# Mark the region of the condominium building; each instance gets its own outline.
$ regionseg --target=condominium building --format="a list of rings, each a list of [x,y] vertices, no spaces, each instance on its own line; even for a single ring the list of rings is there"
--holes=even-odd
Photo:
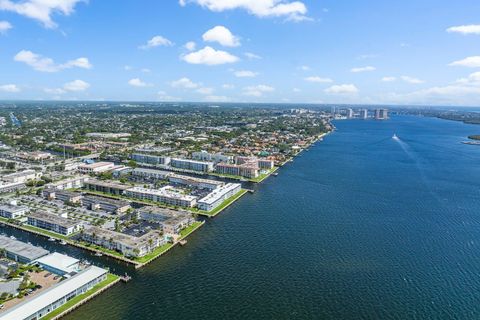
[[[209,162],[193,160],[188,159],[172,158],[170,164],[171,167],[181,169],[192,171],[201,172],[209,172],[213,171],[214,166],[213,162]]]
[[[215,170],[217,173],[235,176],[239,176],[247,178],[254,178],[258,177],[259,173],[259,169],[258,165],[254,164],[244,164],[240,165],[236,164],[230,164],[220,163],[216,166]]]
[[[6,257],[10,259],[21,263],[28,264],[40,258],[49,254],[50,252],[40,247],[33,246],[33,245],[3,236],[0,235],[0,249],[4,250]]]
[[[212,180],[208,179],[202,179],[188,176],[184,175],[172,174],[168,178],[170,183],[177,185],[188,187],[191,187],[199,189],[204,189],[213,190],[226,184],[221,181]]]
[[[188,207],[194,207],[196,204],[196,197],[184,194],[178,191],[174,188],[170,186],[166,186],[160,189],[150,189],[139,187],[135,187],[128,189],[125,193],[128,197],[141,200],[147,200],[155,202],[158,202],[173,206]]]
[[[84,188],[91,191],[100,192],[115,195],[122,195],[127,189],[131,188],[131,186],[124,184],[113,182],[102,181],[100,180],[94,179],[90,179],[84,183]]]
[[[234,160],[232,156],[224,155],[220,153],[211,154],[211,153],[201,150],[203,151],[197,152],[193,152],[192,155],[192,159],[202,161],[208,161],[216,163],[224,162],[225,163],[230,163]]]
[[[152,251],[156,248],[167,243],[160,230],[153,230],[139,237],[129,235],[122,233],[93,226],[87,226],[79,236],[85,241],[91,243],[119,252],[128,257],[140,257],[145,255]]]
[[[274,168],[274,162],[273,160],[265,159],[258,159],[257,163],[258,163],[259,168],[262,169],[270,170]]]
[[[199,200],[198,201],[198,208],[205,211],[210,211],[221,205],[224,201],[238,193],[241,189],[241,184],[229,183],[225,185],[216,189],[209,194],[205,197]]]
[[[375,109],[375,119],[378,120],[384,120],[388,119],[388,109]]]
[[[83,206],[84,206],[91,210],[102,210],[113,213],[118,214],[122,214],[127,212],[131,208],[129,202],[125,201],[94,196],[86,195],[81,200]]]
[[[361,109],[359,115],[360,119],[367,119],[368,117],[368,110],[366,109]]]
[[[147,206],[137,210],[138,218],[144,220],[157,223],[162,227],[164,234],[171,235],[179,235],[181,230],[196,222],[191,213],[181,211],[155,207]]]
[[[66,203],[80,203],[82,197],[81,193],[77,192],[73,192],[69,191],[50,188],[49,188],[42,190],[42,194],[46,199],[51,200],[58,200],[62,201]]]
[[[32,170],[26,170],[18,172],[17,172],[5,175],[0,179],[7,182],[16,183],[24,183],[30,180],[34,180],[39,178],[41,177],[41,173],[37,173],[36,171]]]
[[[73,298],[86,292],[93,288],[97,284],[107,279],[107,270],[94,266],[90,266],[72,277],[62,281],[22,302],[0,314],[0,320],[30,320],[39,319],[46,316],[51,312],[59,308]]]
[[[142,154],[136,153],[131,155],[131,159],[139,163],[142,163],[154,165],[169,165],[170,163],[171,158],[170,157],[162,156],[151,155],[147,154]]]
[[[0,181],[0,193],[8,193],[13,192],[26,188],[26,187],[25,183],[21,182],[11,183],[1,183]]]
[[[62,190],[69,189],[74,189],[81,188],[83,187],[85,182],[89,180],[90,178],[86,176],[77,176],[70,178],[66,179],[56,182],[48,184],[47,186],[53,188]]]
[[[0,205],[0,216],[9,219],[15,219],[24,216],[29,210],[29,208],[25,206],[21,206],[10,204],[2,204],[4,205]]]
[[[109,171],[115,169],[115,164],[112,162],[97,162],[95,163],[87,164],[83,164],[78,167],[78,171],[84,174],[97,174]]]
[[[132,172],[132,176],[138,178],[156,180],[165,180],[172,174],[171,172],[152,169],[142,168],[135,168]]]
[[[77,221],[62,217],[58,215],[50,213],[40,211],[31,212],[28,216],[28,224],[39,228],[55,232],[64,235],[69,235],[81,230],[82,227],[82,223]]]

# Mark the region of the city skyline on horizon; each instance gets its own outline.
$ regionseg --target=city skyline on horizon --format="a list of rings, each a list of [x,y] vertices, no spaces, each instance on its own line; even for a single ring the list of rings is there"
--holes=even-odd
[[[480,23],[477,17],[480,10],[480,4],[469,0],[439,6],[432,0],[413,1],[391,4],[375,0],[347,5],[333,1],[245,0],[222,1],[218,0],[177,0],[164,3],[144,1],[140,7],[133,2],[118,3],[114,6],[94,0],[70,0],[60,1],[28,0],[24,1],[0,0],[0,63],[3,72],[0,76],[0,100],[129,101],[268,103],[351,104],[399,105],[480,106]]]

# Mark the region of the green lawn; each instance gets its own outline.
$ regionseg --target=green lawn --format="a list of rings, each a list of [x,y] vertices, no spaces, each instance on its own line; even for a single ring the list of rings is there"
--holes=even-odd
[[[203,225],[203,222],[197,221],[188,227],[184,229],[180,232],[180,240],[184,239],[185,238],[201,226]]]
[[[148,254],[142,257],[136,258],[135,257],[134,261],[144,264],[142,263],[146,263],[155,258],[161,255],[172,247],[173,245],[172,243],[168,243],[164,245],[156,248],[155,250]]]
[[[206,211],[198,210],[193,212],[195,212],[201,215],[212,217],[216,215],[241,197],[246,193],[248,192],[247,190],[243,189],[241,189],[238,193],[224,201],[224,202],[213,210],[211,211]]]
[[[98,291],[117,280],[119,277],[113,274],[107,274],[107,279],[100,283],[96,285],[91,289],[83,294],[77,296],[73,298],[61,306],[45,316],[40,319],[47,320],[51,319],[65,311],[74,306],[78,303],[89,297]]]

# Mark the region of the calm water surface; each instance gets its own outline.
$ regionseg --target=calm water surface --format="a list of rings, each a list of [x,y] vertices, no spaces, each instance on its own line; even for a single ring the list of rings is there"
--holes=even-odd
[[[402,319],[480,319],[480,147],[460,144],[468,134],[480,134],[480,126],[428,118],[401,116],[385,122],[365,121],[345,121],[336,123],[338,130],[280,170],[278,177],[271,177],[256,188],[257,192],[246,196],[190,237],[187,246],[177,248],[148,266],[137,271],[104,258],[97,258],[73,248],[59,247],[61,251],[109,266],[118,274],[127,271],[134,277],[130,283],[118,285],[66,317],[70,320],[111,319]],[[17,236],[47,246],[57,246],[42,239],[9,230]],[[394,132],[401,140],[391,139]]]

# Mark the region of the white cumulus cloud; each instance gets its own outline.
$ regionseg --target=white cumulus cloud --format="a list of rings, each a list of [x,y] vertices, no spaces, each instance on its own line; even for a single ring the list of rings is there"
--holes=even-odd
[[[447,29],[447,32],[452,33],[459,33],[465,35],[471,34],[480,35],[480,25],[476,25],[470,24],[471,25],[466,25],[454,26]]]
[[[372,66],[365,66],[363,67],[359,67],[353,68],[350,70],[353,74],[354,73],[369,72],[377,70],[376,69],[376,68]]]
[[[21,91],[20,89],[17,85],[13,84],[6,84],[4,85],[0,85],[0,91],[12,93],[20,92]]]
[[[391,82],[396,81],[396,77],[390,76],[385,76],[387,77],[383,77],[381,80],[384,82]]]
[[[214,48],[207,46],[200,50],[189,53],[181,57],[185,62],[192,64],[202,64],[211,66],[212,65],[218,65],[238,62],[239,58],[225,51],[212,49]]]
[[[307,7],[303,2],[299,1],[275,0],[179,0],[180,5],[184,6],[188,3],[195,3],[214,12],[220,12],[237,9],[242,9],[255,16],[260,17],[284,17],[289,20],[298,21],[307,20]]]
[[[188,78],[186,77],[184,77],[178,80],[174,81],[173,81],[170,83],[172,87],[176,88],[193,89],[198,88],[200,85],[194,82]]]
[[[147,87],[152,85],[145,82],[138,78],[133,78],[128,81],[128,84],[135,87]]]
[[[28,50],[22,50],[14,56],[14,61],[21,62],[26,64],[30,66],[34,69],[38,71],[45,72],[57,72],[62,70],[71,68],[76,67],[80,68],[89,69],[93,67],[87,58],[83,57],[73,60],[68,61],[63,64],[56,64],[53,59],[46,57],[40,55]]]
[[[196,43],[194,41],[191,41],[187,42],[184,46],[188,51],[192,51],[196,49]]]
[[[315,76],[309,76],[311,77],[307,77],[303,79],[308,82],[319,83],[332,83],[333,81],[332,79],[323,77]]]
[[[14,12],[23,16],[39,21],[47,28],[54,28],[58,25],[52,20],[52,14],[58,13],[67,16],[73,13],[76,5],[81,2],[87,2],[84,0],[26,0],[22,1],[0,0],[0,10]]]
[[[162,36],[158,35],[153,37],[145,44],[140,46],[139,48],[142,49],[146,50],[152,48],[162,46],[173,46],[173,42]]]
[[[0,34],[4,34],[9,30],[13,28],[13,26],[7,21],[0,21]]]
[[[426,81],[420,80],[420,79],[408,76],[401,76],[400,78],[404,81],[411,84],[421,84],[425,82]]]
[[[247,96],[260,97],[265,93],[272,92],[276,89],[275,88],[270,86],[261,84],[262,85],[251,86],[245,87],[243,93],[243,94]]]
[[[75,80],[71,82],[69,82],[64,84],[63,89],[68,91],[72,91],[76,92],[83,91],[87,90],[90,86],[90,84],[82,80]]]
[[[331,94],[355,94],[359,92],[358,88],[355,85],[351,84],[343,84],[339,85],[334,85],[324,90],[326,93]]]
[[[239,78],[252,78],[257,76],[258,74],[257,72],[246,70],[240,70],[238,71],[234,71],[234,75]]]
[[[449,64],[449,66],[459,66],[475,68],[480,67],[480,56],[472,56],[461,60],[455,61]]]
[[[204,33],[202,37],[205,42],[217,42],[223,46],[230,47],[235,47],[240,46],[240,41],[238,37],[232,34],[232,32],[227,28],[223,26],[216,26]]]
[[[262,57],[256,54],[249,52],[245,52],[244,54],[248,59],[253,60],[258,59],[262,59]]]

